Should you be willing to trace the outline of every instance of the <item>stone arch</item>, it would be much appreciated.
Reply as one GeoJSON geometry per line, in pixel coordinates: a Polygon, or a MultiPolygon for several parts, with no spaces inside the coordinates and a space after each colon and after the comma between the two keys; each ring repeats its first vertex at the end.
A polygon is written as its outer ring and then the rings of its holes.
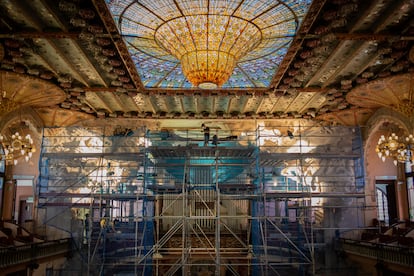
{"type": "Polygon", "coordinates": [[[37,147],[37,149],[40,144],[41,136],[42,135],[43,121],[35,111],[30,107],[22,107],[22,108],[6,115],[0,119],[0,133],[4,133],[12,129],[16,129],[27,128],[31,135],[37,147]]]}
{"type": "MultiPolygon", "coordinates": [[[[380,160],[375,151],[375,150],[380,134],[387,134],[387,129],[383,126],[388,125],[390,131],[394,131],[399,135],[407,135],[412,133],[413,129],[410,119],[400,113],[394,111],[387,108],[382,108],[377,110],[373,116],[369,119],[363,132],[364,142],[364,160],[366,171],[366,183],[365,188],[366,200],[366,204],[373,206],[376,204],[375,187],[376,180],[378,176],[397,176],[398,167],[394,166],[392,160],[386,160],[385,163],[380,160]]],[[[367,210],[366,215],[366,219],[376,217],[376,210],[372,209],[373,210],[367,210]]],[[[367,225],[370,222],[366,221],[367,225]]]]}
{"type": "Polygon", "coordinates": [[[7,114],[3,117],[0,120],[0,130],[2,130],[7,127],[18,122],[25,122],[29,124],[34,128],[38,130],[42,128],[43,126],[43,122],[39,115],[33,110],[33,108],[27,106],[17,110],[14,112],[7,114]]]}
{"type": "Polygon", "coordinates": [[[384,122],[388,122],[393,123],[403,130],[407,133],[413,133],[413,122],[407,117],[399,113],[387,108],[381,108],[368,120],[365,134],[367,138],[374,132],[378,130],[378,129],[384,122]]]}
{"type": "Polygon", "coordinates": [[[376,146],[377,141],[372,141],[371,137],[372,137],[374,133],[378,132],[383,125],[387,123],[396,127],[403,135],[413,134],[413,124],[410,119],[399,113],[386,108],[381,108],[368,120],[367,125],[363,133],[365,143],[364,150],[364,156],[366,156],[367,150],[371,148],[372,146],[376,146]]]}

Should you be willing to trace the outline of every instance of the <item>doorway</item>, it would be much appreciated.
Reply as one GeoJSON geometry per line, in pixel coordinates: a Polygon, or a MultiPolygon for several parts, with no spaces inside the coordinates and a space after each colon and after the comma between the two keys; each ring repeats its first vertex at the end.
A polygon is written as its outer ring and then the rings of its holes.
{"type": "Polygon", "coordinates": [[[18,222],[19,224],[23,224],[25,222],[29,220],[32,220],[33,204],[33,202],[26,199],[22,200],[21,199],[19,205],[18,222]]]}
{"type": "Polygon", "coordinates": [[[384,225],[392,225],[393,223],[398,221],[397,207],[396,194],[395,187],[396,189],[395,180],[376,180],[376,196],[377,200],[378,220],[384,225]]]}

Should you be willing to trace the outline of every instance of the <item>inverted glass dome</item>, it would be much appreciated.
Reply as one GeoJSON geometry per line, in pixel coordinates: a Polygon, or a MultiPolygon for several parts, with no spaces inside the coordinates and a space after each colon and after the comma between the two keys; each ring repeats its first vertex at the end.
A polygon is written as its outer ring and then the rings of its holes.
{"type": "Polygon", "coordinates": [[[116,1],[106,0],[107,4],[133,59],[144,86],[148,88],[188,88],[197,87],[210,89],[220,86],[224,88],[241,88],[268,87],[310,6],[311,0],[282,1],[236,0],[227,1],[219,0],[187,1],[183,0],[175,1],[171,0],[153,1],[149,0],[131,1],[116,1]]]}

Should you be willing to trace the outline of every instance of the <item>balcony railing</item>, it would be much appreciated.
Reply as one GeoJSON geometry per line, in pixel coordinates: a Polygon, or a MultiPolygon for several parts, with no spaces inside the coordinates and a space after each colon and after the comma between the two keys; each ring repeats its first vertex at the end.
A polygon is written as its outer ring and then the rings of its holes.
{"type": "Polygon", "coordinates": [[[71,239],[59,239],[61,240],[43,242],[39,243],[34,243],[20,246],[0,248],[0,269],[5,268],[24,263],[28,263],[32,262],[41,261],[42,259],[65,255],[71,251],[72,242],[71,239]]]}
{"type": "Polygon", "coordinates": [[[363,241],[354,240],[346,239],[340,239],[341,249],[346,252],[352,254],[361,256],[366,257],[380,261],[392,263],[404,266],[414,267],[414,247],[410,247],[396,246],[380,243],[375,243],[363,241]]]}

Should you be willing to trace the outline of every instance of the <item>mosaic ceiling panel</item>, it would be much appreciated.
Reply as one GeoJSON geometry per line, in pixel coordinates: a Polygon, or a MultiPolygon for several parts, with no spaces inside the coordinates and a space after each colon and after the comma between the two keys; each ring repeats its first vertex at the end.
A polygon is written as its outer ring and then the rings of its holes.
{"type": "MultiPolygon", "coordinates": [[[[261,40],[257,46],[238,61],[232,75],[222,88],[246,88],[269,87],[273,77],[289,47],[312,1],[306,0],[273,1],[241,0],[228,1],[218,0],[190,1],[174,1],[170,0],[156,1],[145,0],[137,1],[122,1],[106,0],[109,9],[127,46],[132,59],[135,64],[142,82],[146,88],[194,88],[184,75],[179,60],[170,53],[171,52],[159,43],[155,36],[161,25],[169,21],[191,14],[227,15],[242,19],[257,26],[261,33],[261,40]]],[[[190,34],[176,33],[177,38],[184,41],[190,34]]],[[[228,31],[224,26],[220,31],[228,31]]]]}

